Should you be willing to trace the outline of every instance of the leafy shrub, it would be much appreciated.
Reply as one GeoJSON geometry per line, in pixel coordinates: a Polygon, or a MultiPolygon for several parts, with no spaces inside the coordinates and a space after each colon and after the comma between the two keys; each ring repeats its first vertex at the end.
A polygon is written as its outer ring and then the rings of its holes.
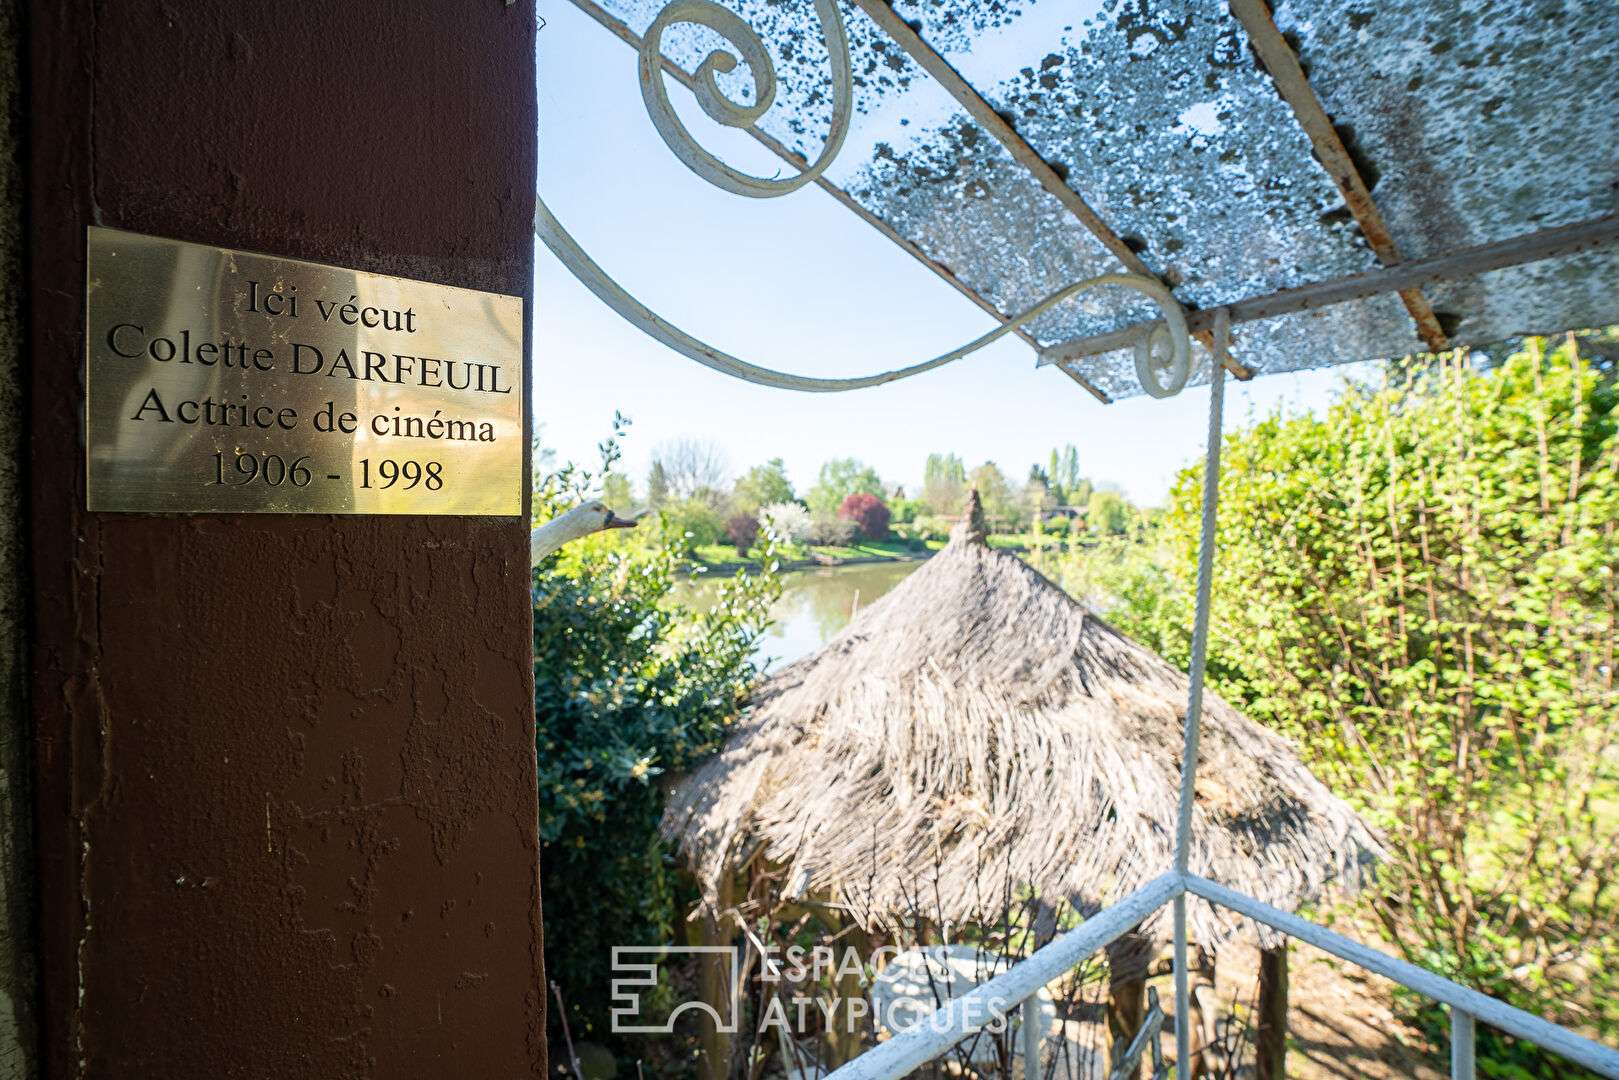
{"type": "Polygon", "coordinates": [[[690,555],[696,548],[718,543],[725,534],[725,525],[716,511],[700,499],[694,499],[666,503],[659,512],[663,525],[672,531],[677,539],[677,546],[681,554],[690,555]]]}
{"type": "Polygon", "coordinates": [[[760,525],[773,533],[779,541],[796,544],[804,544],[812,541],[815,534],[814,522],[809,513],[802,505],[794,502],[782,502],[762,507],[759,512],[760,525]]]}
{"type": "MultiPolygon", "coordinates": [[[[1383,828],[1391,849],[1376,889],[1382,930],[1409,960],[1610,1042],[1619,1031],[1619,708],[1613,678],[1619,592],[1619,416],[1611,366],[1586,367],[1567,344],[1549,359],[1540,340],[1530,339],[1496,371],[1480,374],[1461,353],[1395,387],[1351,390],[1325,417],[1273,418],[1227,438],[1222,469],[1211,641],[1212,678],[1224,694],[1301,742],[1317,771],[1383,828]]],[[[1192,469],[1177,484],[1165,523],[1177,550],[1181,619],[1154,619],[1166,649],[1184,656],[1185,597],[1196,554],[1201,475],[1192,469]]],[[[1481,1030],[1480,1071],[1534,1077],[1574,1075],[1536,1050],[1481,1030]]]]}
{"type": "Polygon", "coordinates": [[[950,522],[942,518],[929,515],[923,515],[914,519],[909,528],[909,532],[913,537],[927,541],[943,541],[948,539],[950,530],[950,522]]]}
{"type": "Polygon", "coordinates": [[[760,532],[760,522],[752,513],[739,513],[730,517],[726,524],[726,538],[735,548],[739,556],[744,556],[757,540],[760,532]]]}
{"type": "Polygon", "coordinates": [[[1043,522],[1041,527],[1045,533],[1058,537],[1067,537],[1072,529],[1072,522],[1068,517],[1059,515],[1043,522]]]}
{"type": "Polygon", "coordinates": [[[859,526],[856,522],[833,519],[821,518],[814,521],[813,542],[818,545],[848,547],[858,543],[860,532],[859,526]]]}
{"type": "Polygon", "coordinates": [[[1102,535],[1117,535],[1125,532],[1129,522],[1130,506],[1121,494],[1115,491],[1096,491],[1090,497],[1086,519],[1090,531],[1102,535]]]}
{"type": "MultiPolygon", "coordinates": [[[[670,601],[684,538],[667,522],[651,550],[631,560],[603,534],[567,545],[533,573],[534,663],[542,888],[548,973],[564,988],[572,1034],[606,1031],[612,945],[664,943],[672,937],[671,887],[657,830],[664,802],[655,781],[662,773],[688,770],[719,748],[756,675],[752,652],[780,583],[770,571],[725,582],[711,611],[692,611],[670,601]]],[[[570,508],[589,488],[591,476],[570,466],[544,479],[535,495],[535,516],[542,520],[570,508]]],[[[615,441],[608,442],[604,467],[617,458],[615,441]]]]}
{"type": "Polygon", "coordinates": [[[895,525],[912,523],[919,515],[927,514],[927,506],[919,500],[906,499],[901,497],[893,500],[890,505],[891,515],[890,524],[895,525]]]}
{"type": "Polygon", "coordinates": [[[785,464],[781,458],[773,458],[764,464],[751,467],[744,476],[738,478],[733,488],[733,500],[739,510],[756,511],[763,506],[789,502],[795,497],[791,484],[787,477],[785,464]]]}
{"type": "Polygon", "coordinates": [[[885,486],[872,468],[852,458],[832,459],[822,465],[816,485],[804,497],[810,509],[816,516],[833,516],[848,495],[863,492],[880,496],[885,486]]]}
{"type": "Polygon", "coordinates": [[[888,507],[877,496],[862,492],[849,495],[844,500],[839,510],[839,518],[856,524],[865,540],[880,541],[888,539],[890,514],[888,507]]]}

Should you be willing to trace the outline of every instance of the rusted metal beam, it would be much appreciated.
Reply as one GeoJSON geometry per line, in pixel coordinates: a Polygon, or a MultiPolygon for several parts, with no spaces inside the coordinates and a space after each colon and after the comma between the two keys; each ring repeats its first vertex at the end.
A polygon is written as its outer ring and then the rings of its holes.
{"type": "MultiPolygon", "coordinates": [[[[1581,223],[1545,230],[1440,256],[1311,284],[1243,300],[1227,305],[1233,323],[1254,321],[1472,276],[1495,270],[1588,251],[1619,244],[1619,213],[1581,223]]],[[[1042,351],[1038,364],[1063,364],[1076,359],[1132,346],[1152,323],[1142,323],[1048,347],[1042,351]]],[[[1187,324],[1193,332],[1212,330],[1215,311],[1188,311],[1187,324]]]]}
{"type": "MultiPolygon", "coordinates": [[[[1247,33],[1251,44],[1270,74],[1277,89],[1312,144],[1317,158],[1331,177],[1370,247],[1385,266],[1396,266],[1404,262],[1393,237],[1336,128],[1322,106],[1297,57],[1276,24],[1265,0],[1229,0],[1229,8],[1247,33]]],[[[1434,352],[1449,348],[1449,342],[1421,288],[1412,287],[1398,293],[1416,323],[1419,338],[1434,352]]]]}
{"type": "MultiPolygon", "coordinates": [[[[822,176],[813,181],[816,185],[875,229],[977,306],[1003,324],[1010,318],[961,280],[947,267],[928,256],[920,247],[860,204],[844,190],[822,176]]],[[[570,0],[575,6],[621,40],[637,50],[641,48],[641,38],[624,23],[590,0],[570,0]]],[[[809,166],[804,158],[755,126],[744,129],[759,144],[797,169],[804,170],[809,166]]],[[[694,77],[664,56],[662,69],[689,90],[696,84],[694,77]]],[[[1065,370],[1068,375],[1105,404],[1112,400],[1082,376],[1065,370]]],[[[1040,342],[1025,330],[1019,329],[1012,332],[1038,352],[1041,348],[1040,342]]]]}
{"type": "Polygon", "coordinates": [[[1106,222],[1006,120],[935,50],[884,0],[854,0],[855,4],[882,29],[968,112],[969,116],[1004,146],[1013,157],[1094,235],[1101,244],[1132,272],[1146,276],[1157,276],[1106,222]]]}
{"type": "MultiPolygon", "coordinates": [[[[1162,280],[1055,170],[983,97],[884,0],[852,0],[965,109],[971,118],[993,137],[1113,255],[1132,272],[1162,280]]],[[[1241,380],[1251,379],[1255,371],[1228,356],[1226,368],[1241,380]]],[[[1206,333],[1199,333],[1199,340],[1212,349],[1212,342],[1206,333]]]]}

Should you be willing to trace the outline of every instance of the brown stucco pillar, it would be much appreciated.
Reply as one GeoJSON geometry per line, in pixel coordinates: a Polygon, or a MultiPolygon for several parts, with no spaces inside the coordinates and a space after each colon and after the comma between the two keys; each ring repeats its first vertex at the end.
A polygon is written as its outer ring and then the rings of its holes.
{"type": "Polygon", "coordinates": [[[182,0],[33,0],[27,7],[27,472],[32,612],[29,704],[36,747],[43,1058],[47,1077],[516,1077],[545,1071],[526,527],[524,518],[140,515],[85,512],[83,421],[85,226],[94,224],[526,297],[531,293],[535,171],[534,10],[528,0],[355,0],[315,4],[182,0]]]}

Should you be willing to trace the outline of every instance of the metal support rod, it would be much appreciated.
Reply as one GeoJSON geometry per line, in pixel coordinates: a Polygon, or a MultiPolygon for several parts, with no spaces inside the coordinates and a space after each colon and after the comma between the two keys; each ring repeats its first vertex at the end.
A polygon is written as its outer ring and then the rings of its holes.
{"type": "Polygon", "coordinates": [[[1211,374],[1209,415],[1201,513],[1202,517],[1196,589],[1195,614],[1190,665],[1190,685],[1186,717],[1176,841],[1175,870],[1184,874],[1188,869],[1206,657],[1217,513],[1223,403],[1224,359],[1230,335],[1230,314],[1223,307],[1215,312],[1214,335],[1215,351],[1211,374]]]}
{"type": "Polygon", "coordinates": [[[1412,989],[1426,997],[1567,1058],[1611,1080],[1619,1080],[1619,1051],[1578,1035],[1565,1028],[1347,938],[1328,929],[1202,877],[1189,874],[1185,876],[1186,891],[1259,922],[1412,989]]]}
{"type": "Polygon", "coordinates": [[[1025,998],[1022,1004],[1022,1053],[1024,1064],[1024,1080],[1041,1080],[1040,1051],[1044,1033],[1040,1028],[1040,1013],[1038,993],[1025,998]]]}
{"type": "Polygon", "coordinates": [[[956,361],[990,344],[1082,291],[1103,286],[1120,286],[1149,296],[1165,315],[1172,357],[1168,366],[1177,373],[1179,382],[1166,386],[1154,379],[1157,389],[1147,384],[1155,369],[1140,359],[1144,350],[1148,358],[1160,355],[1151,348],[1158,330],[1144,336],[1137,349],[1137,369],[1147,393],[1162,397],[1178,392],[1190,369],[1190,347],[1183,310],[1166,286],[1155,279],[1129,274],[1107,274],[1068,285],[994,330],[949,353],[903,368],[855,378],[821,378],[796,375],[749,363],[694,338],[643,305],[594,262],[553,215],[543,198],[536,196],[535,233],[574,276],[600,300],[637,328],[676,352],[703,365],[742,380],[776,388],[818,393],[846,392],[908,378],[956,361]]]}
{"type": "Polygon", "coordinates": [[[1191,1073],[1192,1036],[1190,1021],[1190,999],[1187,928],[1187,896],[1183,893],[1176,897],[1173,903],[1174,935],[1174,975],[1177,1078],[1189,1077],[1191,1073]]]}
{"type": "Polygon", "coordinates": [[[1450,1011],[1451,1027],[1451,1080],[1475,1080],[1475,1049],[1476,1043],[1474,1017],[1467,1012],[1453,1007],[1450,1011]]]}
{"type": "Polygon", "coordinates": [[[998,976],[953,999],[899,1033],[831,1073],[828,1080],[884,1080],[901,1077],[947,1051],[952,1046],[993,1022],[1016,1002],[1029,997],[1087,957],[1121,937],[1177,896],[1182,888],[1180,876],[1168,871],[1089,919],[998,976]]]}
{"type": "MultiPolygon", "coordinates": [[[[1433,258],[1405,262],[1400,265],[1329,280],[1236,301],[1228,306],[1233,324],[1315,309],[1423,285],[1460,279],[1500,269],[1602,248],[1619,243],[1619,213],[1581,223],[1545,230],[1433,258]]],[[[1133,325],[1051,346],[1041,352],[1038,362],[1041,366],[1131,347],[1150,323],[1133,325]]],[[[1213,328],[1213,311],[1188,311],[1188,326],[1194,334],[1213,328]]]]}
{"type": "MultiPolygon", "coordinates": [[[[1214,355],[1212,365],[1198,565],[1188,704],[1186,715],[1174,869],[1183,875],[1188,870],[1198,756],[1217,518],[1225,362],[1230,336],[1230,315],[1224,308],[1216,310],[1213,334],[1214,355]]],[[[1186,898],[1183,894],[1174,901],[1174,962],[1177,1075],[1190,1077],[1191,1039],[1186,898]]]]}

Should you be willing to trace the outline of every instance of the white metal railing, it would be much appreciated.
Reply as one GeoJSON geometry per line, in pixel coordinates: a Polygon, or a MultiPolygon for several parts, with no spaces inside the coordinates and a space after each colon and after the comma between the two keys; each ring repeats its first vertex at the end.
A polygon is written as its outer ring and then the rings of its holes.
{"type": "MultiPolygon", "coordinates": [[[[1357,942],[1188,871],[1190,825],[1198,752],[1217,504],[1225,357],[1229,344],[1229,313],[1223,309],[1215,313],[1210,409],[1188,705],[1174,867],[1012,967],[828,1075],[828,1080],[896,1080],[941,1054],[1019,1004],[1028,1018],[1038,1013],[1034,996],[1042,987],[1120,937],[1168,903],[1174,906],[1174,965],[1178,1078],[1190,1076],[1191,1050],[1185,901],[1188,893],[1231,910],[1416,991],[1451,1008],[1452,1080],[1474,1080],[1475,1019],[1539,1045],[1612,1080],[1619,1080],[1619,1051],[1357,942]]],[[[1025,1019],[1023,1045],[1026,1079],[1038,1079],[1040,1031],[1025,1019]]]]}
{"type": "MultiPolygon", "coordinates": [[[[1604,1077],[1619,1080],[1619,1051],[1411,964],[1401,961],[1306,920],[1201,877],[1170,872],[1156,879],[1012,967],[829,1074],[828,1080],[895,1080],[938,1057],[1020,1003],[1033,1004],[1034,993],[1116,939],[1171,901],[1183,904],[1186,894],[1199,896],[1409,988],[1451,1008],[1452,1080],[1473,1080],[1475,1020],[1537,1044],[1604,1077]]],[[[1026,1062],[1038,1060],[1038,1030],[1024,1024],[1025,1077],[1041,1075],[1026,1062]]],[[[1180,1022],[1187,1013],[1179,1012],[1176,1024],[1177,1037],[1191,1026],[1180,1022]]],[[[1184,957],[1177,957],[1177,974],[1184,969],[1184,957]]]]}

